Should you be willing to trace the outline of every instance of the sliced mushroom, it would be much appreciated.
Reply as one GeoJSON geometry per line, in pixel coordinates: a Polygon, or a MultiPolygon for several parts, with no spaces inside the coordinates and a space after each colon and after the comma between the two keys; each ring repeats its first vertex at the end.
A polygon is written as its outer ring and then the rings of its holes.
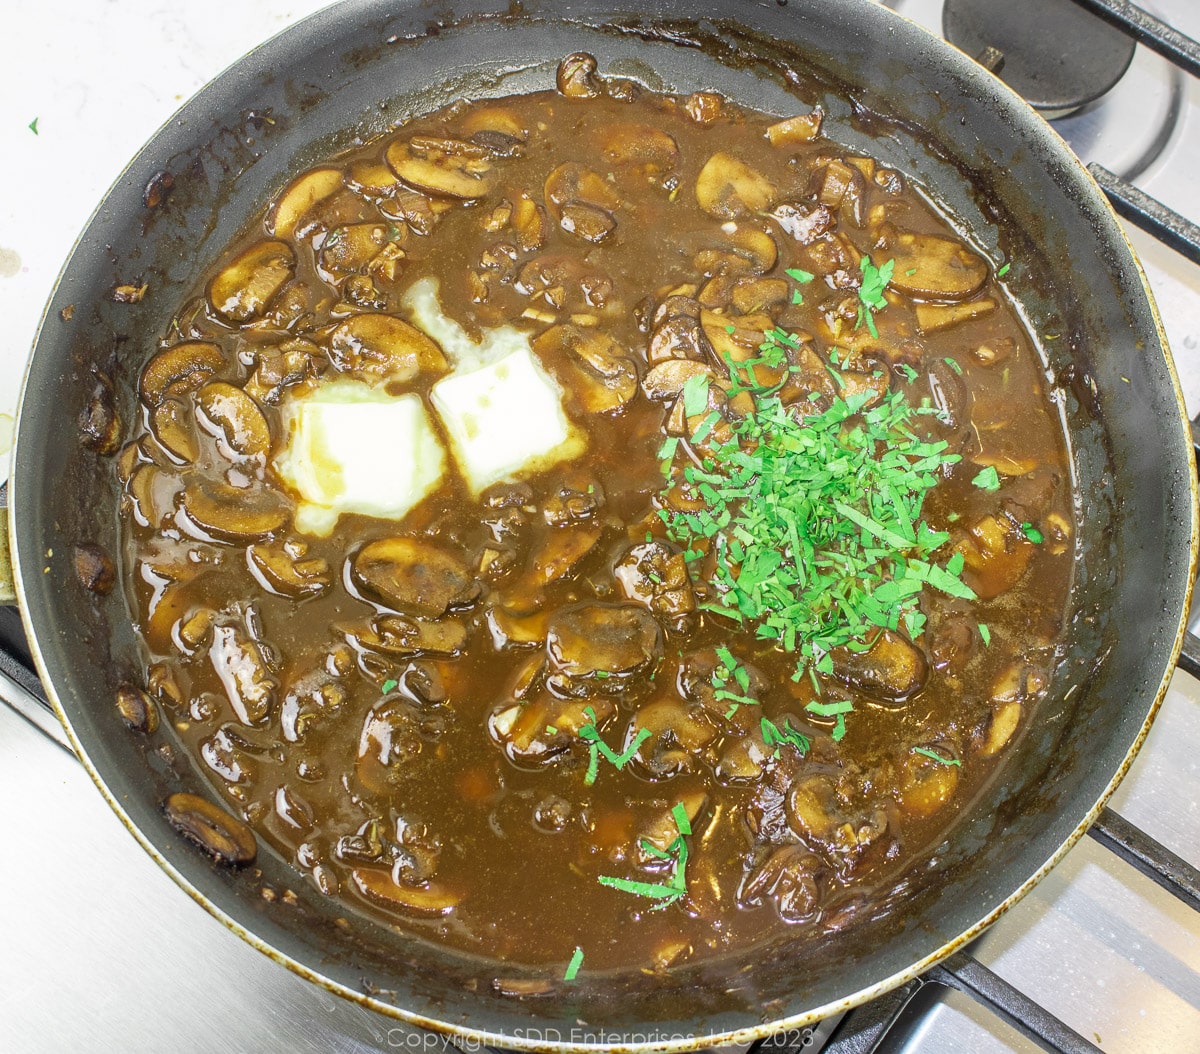
{"type": "Polygon", "coordinates": [[[1044,692],[1047,680],[1040,671],[1027,663],[1018,661],[1001,671],[992,685],[990,702],[992,707],[992,714],[980,753],[985,756],[992,756],[999,752],[1011,739],[1019,725],[1024,709],[1038,699],[1044,692]]]}
{"type": "Polygon", "coordinates": [[[724,274],[764,274],[774,267],[779,253],[774,240],[768,232],[751,224],[741,223],[732,232],[724,232],[714,247],[701,249],[693,257],[693,266],[700,272],[709,276],[724,274]]]}
{"type": "Polygon", "coordinates": [[[321,245],[319,256],[320,265],[323,270],[336,276],[365,273],[387,245],[400,249],[407,237],[407,229],[378,223],[355,223],[336,227],[327,233],[321,245]]]}
{"type": "Polygon", "coordinates": [[[918,303],[915,308],[918,326],[922,333],[931,333],[946,329],[964,322],[984,317],[992,313],[997,305],[995,300],[987,297],[956,304],[936,304],[918,303]]]}
{"type": "Polygon", "coordinates": [[[121,418],[117,410],[115,389],[110,379],[102,374],[97,373],[91,395],[80,413],[78,420],[80,442],[86,447],[102,455],[114,454],[120,446],[122,430],[121,418]]]}
{"type": "Polygon", "coordinates": [[[579,691],[618,691],[635,678],[650,671],[662,654],[662,632],[656,620],[641,606],[603,604],[586,602],[558,610],[550,622],[547,638],[547,651],[559,685],[574,694],[579,691]]]}
{"type": "Polygon", "coordinates": [[[426,618],[439,618],[450,608],[468,605],[478,596],[480,587],[466,565],[449,552],[418,538],[397,536],[371,542],[358,551],[352,559],[352,573],[355,583],[368,594],[394,609],[426,618]]]}
{"type": "Polygon", "coordinates": [[[647,361],[653,367],[673,359],[691,360],[700,362],[707,358],[708,345],[703,336],[697,316],[676,315],[666,318],[656,325],[647,348],[647,361]]]}
{"type": "Polygon", "coordinates": [[[402,186],[391,197],[379,203],[379,210],[386,218],[404,223],[415,234],[423,237],[432,234],[442,216],[455,207],[455,201],[429,196],[402,186]]]}
{"type": "MultiPolygon", "coordinates": [[[[951,763],[954,759],[947,757],[947,761],[941,761],[912,750],[903,757],[899,802],[906,812],[921,817],[932,816],[952,799],[957,788],[960,776],[960,766],[951,763]]],[[[944,748],[931,751],[941,757],[946,756],[944,748]]]]}
{"type": "Polygon", "coordinates": [[[290,511],[287,501],[279,493],[264,487],[240,489],[208,479],[199,478],[188,481],[179,498],[179,505],[187,520],[199,528],[201,539],[211,538],[233,542],[242,542],[262,539],[282,528],[289,518],[290,511]]]}
{"type": "Polygon", "coordinates": [[[664,131],[647,125],[632,123],[619,123],[606,126],[600,145],[605,160],[610,164],[635,168],[640,175],[655,180],[671,173],[679,164],[680,153],[674,138],[664,131]]]}
{"type": "Polygon", "coordinates": [[[815,875],[824,868],[819,858],[801,844],[779,846],[760,864],[744,876],[738,895],[739,903],[745,906],[758,906],[768,899],[772,900],[781,918],[787,923],[799,923],[811,919],[816,913],[819,903],[819,889],[815,875]]]}
{"type": "Polygon", "coordinates": [[[346,167],[345,184],[357,193],[372,199],[385,198],[395,193],[401,186],[399,179],[388,166],[378,161],[368,160],[360,160],[351,163],[346,167]]]}
{"type": "MultiPolygon", "coordinates": [[[[644,866],[658,859],[653,854],[647,853],[642,843],[648,843],[661,852],[668,852],[673,844],[680,835],[679,826],[675,813],[676,805],[659,810],[642,828],[637,840],[639,862],[644,866]]],[[[699,818],[708,806],[708,794],[702,790],[696,789],[682,792],[675,801],[677,805],[681,805],[694,834],[699,833],[700,825],[699,818]]]]}
{"type": "Polygon", "coordinates": [[[265,587],[279,595],[295,599],[319,595],[327,589],[331,581],[328,563],[322,558],[307,557],[307,543],[292,538],[281,543],[262,543],[249,545],[246,552],[249,569],[265,587]]]}
{"type": "Polygon", "coordinates": [[[959,542],[955,549],[964,555],[964,581],[980,599],[988,600],[1000,595],[1014,586],[1024,576],[1034,552],[1034,546],[1022,532],[1005,517],[987,514],[968,527],[968,536],[959,542]]]}
{"type": "Polygon", "coordinates": [[[460,126],[463,136],[472,137],[480,133],[496,133],[523,143],[528,137],[528,130],[516,112],[507,107],[498,105],[476,105],[470,109],[462,121],[460,126]]]}
{"type": "Polygon", "coordinates": [[[788,303],[790,289],[787,282],[780,278],[740,278],[734,285],[732,291],[732,305],[740,314],[747,315],[770,311],[788,303]]]}
{"type": "Polygon", "coordinates": [[[303,219],[317,203],[329,197],[343,186],[343,174],[340,169],[331,167],[319,167],[308,170],[286,187],[276,200],[274,207],[268,215],[267,225],[269,233],[278,238],[291,238],[303,219]]]}
{"type": "Polygon", "coordinates": [[[119,715],[130,729],[151,735],[158,727],[159,719],[156,705],[146,692],[129,683],[124,683],[118,687],[116,694],[116,707],[119,715]]]}
{"type": "Polygon", "coordinates": [[[889,286],[909,296],[945,300],[963,300],[977,293],[987,281],[989,272],[987,263],[982,257],[966,248],[960,241],[936,235],[907,232],[887,232],[881,238],[878,251],[896,261],[889,286]]]}
{"type": "Polygon", "coordinates": [[[408,141],[396,139],[388,147],[385,155],[388,164],[405,183],[422,191],[451,198],[469,200],[481,197],[490,192],[497,178],[490,151],[477,144],[455,139],[429,136],[415,136],[408,141]]]}
{"type": "Polygon", "coordinates": [[[317,370],[316,362],[325,357],[322,349],[310,341],[302,339],[291,339],[280,344],[264,347],[256,351],[257,364],[255,371],[247,382],[244,390],[251,398],[269,405],[277,404],[286,389],[303,383],[315,377],[317,370]]]}
{"type": "Polygon", "coordinates": [[[766,131],[766,136],[772,145],[777,147],[794,145],[798,143],[809,142],[818,137],[824,113],[820,106],[808,113],[785,119],[769,126],[766,131]]]}
{"type": "Polygon", "coordinates": [[[679,396],[688,380],[697,376],[702,376],[708,379],[710,389],[717,384],[717,377],[712,368],[706,364],[689,359],[672,358],[658,364],[648,371],[642,381],[642,388],[647,397],[654,400],[663,400],[674,399],[679,396]]]}
{"type": "Polygon", "coordinates": [[[899,633],[889,630],[879,632],[868,651],[857,653],[841,647],[831,651],[836,676],[851,686],[877,700],[893,703],[903,702],[922,689],[927,678],[928,668],[924,655],[918,647],[899,633]]]}
{"type": "Polygon", "coordinates": [[[168,398],[180,398],[199,388],[221,370],[225,363],[223,352],[217,344],[199,341],[189,341],[161,350],[152,357],[142,371],[139,384],[140,396],[147,407],[154,408],[168,398]]]}
{"type": "Polygon", "coordinates": [[[403,915],[436,916],[449,914],[461,901],[461,895],[439,883],[429,882],[419,885],[400,884],[395,881],[391,872],[376,868],[359,867],[351,870],[351,877],[358,892],[368,901],[378,908],[393,911],[403,915]]]}
{"type": "Polygon", "coordinates": [[[785,360],[778,367],[759,363],[752,367],[738,368],[742,363],[762,357],[761,346],[765,340],[766,331],[774,329],[774,321],[768,315],[726,316],[705,309],[701,314],[701,322],[704,333],[716,357],[727,370],[737,369],[738,383],[767,387],[777,386],[788,374],[788,364],[785,360]]]}
{"type": "Polygon", "coordinates": [[[543,765],[552,762],[572,749],[584,746],[578,732],[587,725],[602,731],[616,713],[616,706],[610,699],[598,696],[575,699],[562,699],[543,691],[519,704],[504,702],[495,707],[489,716],[487,724],[489,734],[515,764],[523,767],[543,765]]]}
{"type": "Polygon", "coordinates": [[[602,92],[603,84],[597,73],[597,63],[595,58],[589,54],[580,52],[569,55],[560,62],[556,75],[556,86],[559,93],[569,98],[585,99],[597,97],[602,92]]]}
{"type": "Polygon", "coordinates": [[[194,462],[199,455],[199,446],[194,426],[194,418],[189,408],[178,399],[165,399],[153,409],[150,418],[150,430],[160,445],[179,463],[186,464],[194,462]]]}
{"type": "Polygon", "coordinates": [[[770,207],[777,193],[777,188],[769,179],[733,155],[718,151],[706,162],[697,179],[695,191],[698,204],[705,212],[722,219],[735,219],[766,210],[770,207]]]}
{"type": "Polygon", "coordinates": [[[724,116],[726,100],[722,95],[714,92],[699,91],[690,95],[684,105],[684,110],[693,121],[701,125],[708,125],[724,116]]]}
{"type": "Polygon", "coordinates": [[[204,799],[188,793],[176,793],[169,796],[164,803],[164,811],[170,824],[185,837],[206,851],[219,863],[231,866],[241,866],[253,862],[257,853],[257,844],[253,832],[241,821],[204,799]]]}
{"type": "Polygon", "coordinates": [[[277,294],[294,277],[295,257],[290,247],[282,241],[265,241],[253,245],[238,255],[219,272],[209,285],[208,296],[214,311],[234,323],[243,323],[263,314],[277,294]]]}
{"type": "Polygon", "coordinates": [[[339,371],[375,379],[384,379],[409,382],[423,372],[444,372],[447,367],[445,356],[439,346],[422,331],[398,318],[385,314],[354,315],[335,328],[329,341],[329,359],[339,371]]]}
{"type": "Polygon", "coordinates": [[[452,619],[431,622],[405,616],[388,614],[374,619],[338,626],[349,645],[359,651],[377,652],[407,658],[425,655],[455,656],[461,653],[467,638],[467,628],[462,622],[452,619]]]}
{"type": "Polygon", "coordinates": [[[196,393],[197,417],[202,427],[216,438],[223,455],[233,460],[262,457],[269,448],[271,437],[265,417],[253,399],[241,389],[224,382],[209,382],[196,393]]]}
{"type": "Polygon", "coordinates": [[[539,588],[568,576],[594,548],[602,533],[601,525],[582,523],[569,527],[565,527],[550,534],[532,559],[528,578],[535,588],[539,588]]]}
{"type": "Polygon", "coordinates": [[[625,745],[627,749],[644,728],[652,734],[643,740],[631,764],[634,770],[656,780],[670,778],[695,769],[701,754],[717,737],[720,730],[714,718],[703,705],[676,698],[657,699],[640,707],[630,720],[625,745]]]}
{"type": "Polygon", "coordinates": [[[567,162],[557,167],[547,176],[544,186],[544,195],[547,209],[563,229],[593,243],[604,240],[616,226],[614,214],[621,201],[616,190],[602,177],[587,166],[573,162],[567,162]]]}
{"type": "Polygon", "coordinates": [[[245,725],[255,725],[265,721],[274,706],[277,683],[268,670],[259,644],[246,636],[235,626],[213,626],[212,641],[208,651],[209,659],[239,720],[245,725]]]}
{"type": "Polygon", "coordinates": [[[533,346],[535,353],[547,361],[566,361],[572,363],[575,380],[584,382],[569,385],[569,390],[578,397],[585,411],[591,413],[608,413],[620,409],[638,392],[637,371],[627,351],[605,332],[586,329],[571,325],[556,325],[547,330],[536,339],[533,346]]]}
{"type": "Polygon", "coordinates": [[[887,828],[887,817],[883,810],[864,802],[851,805],[841,800],[831,776],[814,774],[794,782],[787,798],[786,807],[789,826],[812,848],[822,852],[836,865],[852,867],[861,855],[887,828]]]}
{"type": "Polygon", "coordinates": [[[695,596],[683,553],[675,546],[659,539],[633,545],[614,566],[614,575],[626,599],[645,605],[652,613],[673,618],[692,612],[695,608],[695,596]]]}

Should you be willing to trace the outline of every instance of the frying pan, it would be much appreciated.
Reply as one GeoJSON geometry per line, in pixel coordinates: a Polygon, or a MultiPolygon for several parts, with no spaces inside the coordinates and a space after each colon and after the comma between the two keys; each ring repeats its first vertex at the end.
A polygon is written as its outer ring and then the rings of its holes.
{"type": "Polygon", "coordinates": [[[924,31],[866,0],[726,4],[721,14],[700,17],[682,0],[527,1],[465,0],[451,8],[408,0],[348,0],[299,24],[240,61],[192,100],[139,154],[104,200],[70,256],[45,315],[29,366],[18,417],[10,491],[11,550],[22,613],[40,675],[77,752],[123,822],[179,885],[238,934],[301,975],[377,1010],[470,1040],[540,1049],[686,1049],[798,1027],[875,996],[947,956],[1010,907],[1077,841],[1128,767],[1161,701],[1182,638],[1196,556],[1196,472],[1177,379],[1144,277],[1101,193],[1056,135],[1001,83],[924,31]],[[134,418],[136,379],[179,298],[235,233],[301,167],[457,97],[497,95],[549,87],[559,58],[578,49],[595,53],[602,68],[665,90],[715,89],[753,107],[785,114],[821,102],[830,135],[916,177],[990,258],[1015,260],[1009,284],[1045,350],[1053,395],[1068,425],[1080,523],[1069,625],[1049,694],[989,785],[964,807],[942,843],[874,904],[816,940],[785,933],[773,945],[716,963],[685,966],[651,982],[639,972],[583,975],[574,985],[517,963],[500,966],[405,937],[339,910],[264,847],[253,869],[221,869],[179,838],[162,814],[163,799],[180,789],[211,795],[201,776],[167,738],[130,734],[111,705],[117,684],[140,674],[134,632],[120,589],[102,598],[84,589],[73,572],[73,546],[89,542],[117,554],[117,492],[111,463],[81,443],[75,424],[96,394],[98,375],[111,380],[121,420],[134,418]],[[154,291],[138,304],[113,304],[111,290],[135,275],[154,291]]]}

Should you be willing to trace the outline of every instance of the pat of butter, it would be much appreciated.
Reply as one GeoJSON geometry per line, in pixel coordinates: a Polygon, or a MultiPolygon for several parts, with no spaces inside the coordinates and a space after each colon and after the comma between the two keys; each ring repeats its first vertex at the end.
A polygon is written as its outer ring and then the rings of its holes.
{"type": "Polygon", "coordinates": [[[458,467],[471,490],[477,494],[494,483],[525,471],[540,469],[578,455],[585,445],[581,434],[572,427],[562,407],[562,391],[534,356],[528,335],[509,325],[483,330],[481,343],[472,342],[463,329],[442,313],[437,297],[437,283],[425,278],[412,287],[404,299],[418,325],[439,343],[456,370],[432,386],[431,400],[449,438],[458,467]]]}
{"type": "Polygon", "coordinates": [[[445,472],[445,453],[419,395],[390,396],[382,390],[355,380],[341,379],[322,384],[311,393],[288,401],[285,412],[289,441],[274,463],[277,473],[301,498],[294,522],[299,531],[320,536],[329,535],[343,512],[400,520],[435,487],[445,472]]]}

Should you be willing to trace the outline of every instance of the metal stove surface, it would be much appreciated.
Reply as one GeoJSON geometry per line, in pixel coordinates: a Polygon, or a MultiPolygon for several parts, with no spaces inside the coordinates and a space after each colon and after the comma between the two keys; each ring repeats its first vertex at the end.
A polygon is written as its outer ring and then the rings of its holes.
{"type": "MultiPolygon", "coordinates": [[[[329,995],[290,974],[244,944],[189,901],[128,836],[71,755],[13,711],[0,706],[0,799],[13,804],[0,815],[0,927],[6,951],[0,959],[0,1049],[39,1052],[122,1050],[253,1054],[441,1049],[440,1042],[329,995]]],[[[10,161],[0,176],[0,311],[10,335],[9,360],[23,358],[57,267],[90,206],[144,137],[187,95],[256,42],[319,5],[311,0],[222,0],[168,7],[66,0],[60,4],[26,5],[9,25],[7,66],[0,70],[0,140],[10,161]],[[45,162],[83,165],[64,219],[43,219],[46,209],[26,209],[20,183],[45,162]],[[35,164],[26,124],[41,108],[56,118],[58,139],[35,164]],[[90,139],[114,139],[95,154],[85,149],[90,139]],[[10,276],[13,249],[28,262],[10,276]],[[94,127],[107,113],[109,129],[94,127]]],[[[1054,872],[974,946],[978,958],[1107,1052],[1200,1051],[1200,917],[1087,838],[1054,872]]],[[[1195,174],[1200,168],[1200,88],[1139,48],[1129,75],[1135,88],[1057,123],[1084,160],[1097,160],[1198,221],[1195,174]]],[[[1112,807],[1192,863],[1200,866],[1200,683],[1178,672],[1158,722],[1112,807]]],[[[971,999],[930,988],[891,1029],[880,1049],[923,1052],[1023,1052],[1039,1049],[971,999]]],[[[1192,413],[1200,411],[1200,271],[1135,230],[1134,238],[1158,298],[1192,413]]],[[[1157,0],[1153,10],[1184,32],[1200,37],[1200,5],[1193,0],[1157,0]]],[[[934,28],[940,24],[940,0],[894,0],[889,6],[934,28]]],[[[16,402],[12,362],[0,364],[0,411],[16,402]]],[[[0,693],[13,699],[24,691],[0,672],[0,693]]]]}

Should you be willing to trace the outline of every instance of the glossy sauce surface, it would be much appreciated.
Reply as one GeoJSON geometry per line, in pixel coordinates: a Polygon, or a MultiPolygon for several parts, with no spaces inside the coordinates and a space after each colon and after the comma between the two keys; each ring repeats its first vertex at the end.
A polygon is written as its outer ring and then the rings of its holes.
{"type": "MultiPolygon", "coordinates": [[[[1038,708],[1061,632],[1071,571],[1073,519],[1065,440],[1035,353],[992,268],[902,176],[823,138],[818,114],[783,123],[706,95],[676,99],[598,75],[583,57],[560,68],[559,91],[450,107],[298,177],[183,305],[142,377],[143,422],[117,459],[125,490],[126,586],[145,645],[145,688],[232,811],[327,894],[388,924],[492,958],[563,968],[580,947],[586,968],[660,968],[741,947],[789,925],[822,934],[864,910],[935,846],[1038,708]],[[797,671],[797,656],[703,607],[715,598],[709,565],[669,538],[661,512],[704,505],[677,455],[664,479],[663,442],[672,433],[686,450],[704,415],[735,423],[748,407],[731,386],[728,352],[752,354],[771,328],[792,335],[779,398],[803,420],[858,391],[870,408],[895,391],[928,410],[913,427],[962,459],[941,469],[920,515],[948,537],[939,561],[961,552],[970,599],[923,591],[924,633],[864,633],[865,654],[832,654],[833,672],[797,671]],[[442,312],[475,340],[504,325],[527,335],[539,367],[558,390],[577,443],[475,494],[448,455],[441,484],[398,521],[348,512],[323,536],[295,528],[297,500],[276,471],[292,402],[343,376],[393,395],[419,395],[444,448],[449,445],[429,393],[457,364],[412,310],[412,287],[433,278],[442,312]],[[864,261],[893,262],[881,304],[863,314],[864,261]],[[737,655],[746,703],[731,708],[719,672],[721,647],[737,655]],[[684,378],[700,374],[709,388],[703,415],[684,413],[684,378]],[[763,719],[793,736],[769,742],[763,719]]],[[[381,433],[369,454],[380,463],[413,455],[381,433]]]]}

